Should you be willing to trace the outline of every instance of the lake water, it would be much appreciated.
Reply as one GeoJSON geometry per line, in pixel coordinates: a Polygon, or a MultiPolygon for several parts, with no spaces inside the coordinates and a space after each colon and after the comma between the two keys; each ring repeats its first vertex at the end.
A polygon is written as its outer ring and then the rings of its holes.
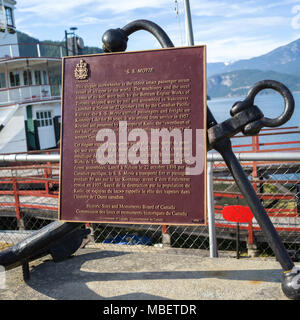
{"type": "MultiPolygon", "coordinates": [[[[254,104],[258,106],[265,116],[269,118],[276,118],[283,112],[284,108],[284,103],[283,99],[280,94],[274,93],[276,94],[264,94],[258,95],[255,99],[254,104]]],[[[230,118],[230,110],[235,102],[244,100],[245,96],[240,97],[228,98],[217,98],[207,101],[207,104],[214,116],[217,121],[221,122],[230,118]]],[[[293,93],[295,104],[295,108],[294,113],[289,121],[280,127],[300,126],[300,92],[293,93]]],[[[295,133],[297,134],[281,135],[260,137],[260,142],[268,142],[287,141],[296,140],[300,141],[300,133],[295,133]]],[[[251,138],[245,138],[241,139],[233,139],[233,144],[243,144],[251,142],[251,138]]],[[[293,144],[288,147],[299,147],[299,144],[293,144]]],[[[284,146],[279,146],[280,149],[284,146]]]]}

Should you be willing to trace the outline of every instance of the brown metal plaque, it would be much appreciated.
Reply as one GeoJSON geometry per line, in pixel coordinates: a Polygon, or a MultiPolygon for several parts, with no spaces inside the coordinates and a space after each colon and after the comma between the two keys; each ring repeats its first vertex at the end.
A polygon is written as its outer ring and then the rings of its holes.
{"type": "Polygon", "coordinates": [[[63,85],[59,216],[59,220],[79,222],[102,222],[109,223],[198,225],[206,224],[206,75],[205,46],[188,47],[70,57],[63,58],[63,85]]]}

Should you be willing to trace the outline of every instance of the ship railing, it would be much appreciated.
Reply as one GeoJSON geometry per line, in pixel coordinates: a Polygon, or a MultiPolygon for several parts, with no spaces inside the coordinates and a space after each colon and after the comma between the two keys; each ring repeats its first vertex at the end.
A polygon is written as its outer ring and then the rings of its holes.
{"type": "Polygon", "coordinates": [[[0,89],[0,106],[10,105],[18,103],[22,103],[42,101],[57,99],[60,99],[61,95],[61,85],[33,85],[16,87],[12,88],[8,88],[0,89]]]}
{"type": "Polygon", "coordinates": [[[0,45],[0,59],[9,59],[21,57],[35,57],[42,58],[40,57],[51,58],[61,58],[66,55],[66,51],[65,46],[61,44],[51,43],[40,43],[18,43],[6,44],[0,45]]]}

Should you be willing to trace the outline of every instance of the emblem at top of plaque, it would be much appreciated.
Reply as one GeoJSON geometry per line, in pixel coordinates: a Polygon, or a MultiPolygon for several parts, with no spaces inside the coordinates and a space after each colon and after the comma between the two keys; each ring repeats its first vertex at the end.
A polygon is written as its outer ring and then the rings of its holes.
{"type": "Polygon", "coordinates": [[[75,78],[78,80],[84,80],[88,78],[88,65],[82,58],[78,64],[77,64],[75,69],[74,72],[75,78]]]}

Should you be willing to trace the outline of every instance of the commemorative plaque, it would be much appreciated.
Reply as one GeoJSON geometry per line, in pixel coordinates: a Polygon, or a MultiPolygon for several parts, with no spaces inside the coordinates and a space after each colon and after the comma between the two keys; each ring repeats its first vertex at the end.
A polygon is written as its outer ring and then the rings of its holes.
{"type": "Polygon", "coordinates": [[[205,46],[188,47],[69,57],[63,59],[63,81],[60,182],[59,219],[64,221],[87,222],[195,225],[206,224],[206,75],[205,46]]]}

